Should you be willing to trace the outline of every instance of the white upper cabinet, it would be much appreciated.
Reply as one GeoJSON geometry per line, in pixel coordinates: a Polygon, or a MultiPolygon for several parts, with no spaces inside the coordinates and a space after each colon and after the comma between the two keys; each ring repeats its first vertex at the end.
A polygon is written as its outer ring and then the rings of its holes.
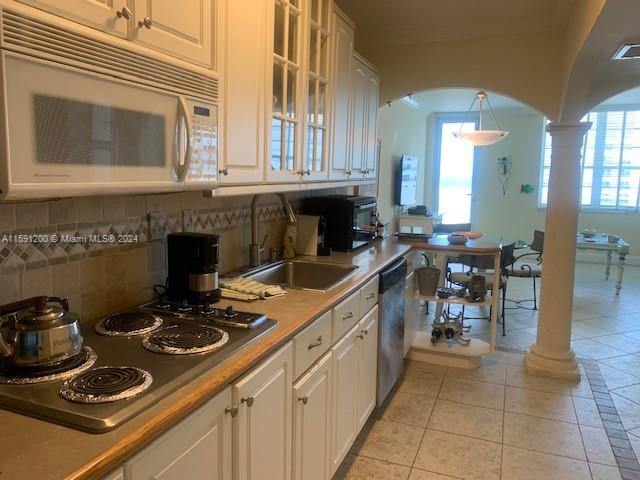
{"type": "Polygon", "coordinates": [[[126,0],[78,0],[74,1],[64,0],[19,0],[20,2],[31,5],[49,12],[85,25],[123,38],[127,36],[127,31],[128,21],[132,16],[131,10],[126,5],[126,0]]]}
{"type": "Polygon", "coordinates": [[[266,133],[268,149],[267,158],[267,180],[271,182],[292,182],[326,180],[328,171],[328,118],[331,51],[332,0],[271,0],[272,10],[269,16],[273,29],[271,48],[272,56],[272,69],[267,78],[267,91],[272,93],[267,100],[270,123],[266,133]]]}
{"type": "Polygon", "coordinates": [[[331,60],[331,50],[330,46],[333,10],[333,2],[329,0],[311,0],[310,19],[308,26],[307,84],[306,121],[303,170],[307,180],[326,180],[328,172],[328,152],[327,145],[329,98],[329,84],[331,60]]]}
{"type": "Polygon", "coordinates": [[[368,69],[367,108],[366,148],[363,175],[366,178],[376,178],[378,151],[377,124],[377,120],[379,97],[379,82],[378,75],[370,69],[368,69]]]}
{"type": "Polygon", "coordinates": [[[260,183],[264,178],[264,110],[265,88],[264,78],[267,67],[271,70],[271,53],[267,52],[265,44],[268,29],[265,21],[270,3],[263,0],[231,0],[222,3],[223,7],[222,37],[225,41],[222,46],[224,86],[224,109],[223,142],[224,152],[219,174],[221,184],[243,184],[260,183]]]}
{"type": "Polygon", "coordinates": [[[291,460],[292,413],[293,349],[291,343],[263,362],[233,386],[233,399],[239,410],[234,422],[234,480],[258,480],[267,479],[290,480],[292,467],[291,460]]]}
{"type": "Polygon", "coordinates": [[[368,88],[367,67],[356,57],[354,56],[352,76],[352,94],[353,102],[352,125],[352,139],[351,164],[348,173],[353,177],[360,177],[362,172],[365,168],[365,160],[367,136],[367,94],[368,88]]]}
{"type": "Polygon", "coordinates": [[[302,88],[304,53],[303,34],[307,4],[307,0],[268,0],[271,7],[268,17],[272,25],[271,52],[271,74],[267,81],[267,91],[272,93],[267,97],[270,120],[267,130],[268,160],[267,180],[274,182],[298,182],[302,175],[301,161],[302,149],[302,103],[306,89],[302,88]]]}
{"type": "Polygon", "coordinates": [[[353,109],[351,167],[351,179],[368,178],[375,178],[377,164],[377,118],[379,95],[379,82],[377,73],[357,54],[353,59],[352,83],[353,87],[353,109]]]}
{"type": "Polygon", "coordinates": [[[134,9],[133,28],[131,38],[138,43],[189,62],[198,64],[207,68],[213,65],[213,32],[214,18],[212,5],[215,0],[181,0],[177,2],[162,0],[134,0],[134,9]]]}
{"type": "Polygon", "coordinates": [[[160,437],[124,465],[125,480],[151,479],[158,480],[231,480],[231,443],[232,439],[231,416],[228,408],[231,404],[231,389],[227,388],[194,413],[160,437]]]}
{"type": "Polygon", "coordinates": [[[336,10],[334,17],[334,23],[335,37],[333,59],[333,78],[334,84],[333,95],[332,124],[331,135],[333,140],[331,156],[330,179],[335,180],[345,180],[349,177],[347,171],[350,163],[351,145],[350,141],[351,129],[352,101],[351,81],[354,46],[354,27],[350,20],[336,10]]]}

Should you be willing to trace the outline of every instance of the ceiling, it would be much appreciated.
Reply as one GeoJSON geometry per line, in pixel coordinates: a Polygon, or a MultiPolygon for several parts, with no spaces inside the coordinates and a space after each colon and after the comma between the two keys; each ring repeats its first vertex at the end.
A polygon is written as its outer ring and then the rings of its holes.
{"type": "MultiPolygon", "coordinates": [[[[438,89],[411,94],[411,99],[417,104],[416,109],[425,115],[433,113],[463,112],[467,111],[476,92],[474,89],[438,89]]],[[[537,111],[518,101],[496,93],[488,92],[491,105],[494,110],[500,112],[510,111],[521,114],[532,113],[537,113],[537,111]]],[[[640,105],[640,86],[614,96],[604,101],[600,105],[640,105]]],[[[478,108],[476,103],[474,110],[478,108]]]]}
{"type": "Polygon", "coordinates": [[[482,38],[492,38],[526,34],[561,31],[565,29],[574,4],[576,0],[385,0],[337,0],[338,5],[355,21],[358,33],[357,38],[368,45],[379,44],[391,45],[414,44],[455,40],[470,40],[482,38]]]}
{"type": "MultiPolygon", "coordinates": [[[[443,113],[450,112],[466,112],[469,108],[476,92],[474,89],[439,89],[422,92],[411,95],[412,100],[418,104],[417,110],[426,115],[435,112],[443,113]]],[[[536,112],[519,101],[494,93],[488,92],[489,100],[493,109],[497,111],[512,110],[521,113],[532,113],[536,112]]],[[[477,102],[473,109],[477,112],[478,106],[477,102]]]]}
{"type": "Polygon", "coordinates": [[[613,96],[602,102],[600,105],[640,105],[640,87],[637,87],[613,96]]]}

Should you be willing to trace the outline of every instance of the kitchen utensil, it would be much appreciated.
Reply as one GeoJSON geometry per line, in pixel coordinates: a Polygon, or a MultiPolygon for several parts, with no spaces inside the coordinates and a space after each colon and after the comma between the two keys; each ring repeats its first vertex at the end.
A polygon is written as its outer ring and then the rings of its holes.
{"type": "Polygon", "coordinates": [[[421,295],[432,296],[436,294],[440,275],[440,269],[430,266],[429,260],[427,256],[423,256],[426,260],[427,264],[425,267],[420,267],[415,269],[415,274],[417,278],[419,291],[421,295]]]}
{"type": "Polygon", "coordinates": [[[83,343],[78,316],[69,311],[68,300],[56,297],[39,296],[8,304],[0,307],[0,327],[0,363],[7,366],[40,366],[53,364],[75,356],[82,350],[83,343]],[[60,306],[51,305],[55,303],[60,306]]]}

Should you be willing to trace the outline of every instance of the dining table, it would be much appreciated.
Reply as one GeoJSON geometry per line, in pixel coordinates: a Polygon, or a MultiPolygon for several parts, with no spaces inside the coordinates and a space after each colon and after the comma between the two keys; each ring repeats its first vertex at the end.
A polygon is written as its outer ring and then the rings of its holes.
{"type": "Polygon", "coordinates": [[[622,285],[625,261],[626,257],[629,253],[629,243],[618,236],[604,233],[600,233],[584,235],[583,233],[578,233],[576,240],[576,250],[589,250],[602,252],[606,253],[605,275],[605,279],[609,279],[612,265],[612,255],[617,254],[617,272],[615,288],[615,294],[619,295],[622,285]]]}

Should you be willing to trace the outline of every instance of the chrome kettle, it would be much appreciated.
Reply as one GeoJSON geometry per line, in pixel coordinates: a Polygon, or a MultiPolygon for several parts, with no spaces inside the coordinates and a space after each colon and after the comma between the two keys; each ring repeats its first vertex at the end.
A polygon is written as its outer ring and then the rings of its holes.
{"type": "Polygon", "coordinates": [[[40,366],[54,364],[80,353],[83,345],[78,316],[69,311],[68,300],[55,297],[38,296],[32,298],[0,306],[0,364],[7,366],[40,366]],[[55,303],[59,305],[50,305],[55,303]]]}

